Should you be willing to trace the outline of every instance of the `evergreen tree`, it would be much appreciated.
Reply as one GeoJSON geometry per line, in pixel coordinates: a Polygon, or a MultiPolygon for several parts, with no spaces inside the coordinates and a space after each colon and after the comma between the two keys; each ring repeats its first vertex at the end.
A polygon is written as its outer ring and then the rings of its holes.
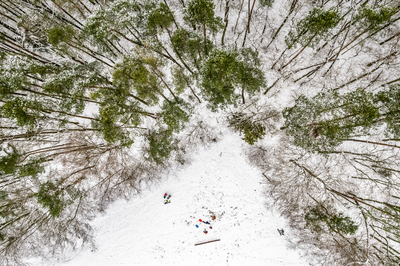
{"type": "Polygon", "coordinates": [[[305,214],[306,226],[308,228],[312,231],[316,233],[321,233],[321,231],[325,230],[324,225],[328,227],[332,231],[339,233],[352,235],[356,233],[358,227],[355,223],[351,218],[346,216],[342,212],[338,213],[330,207],[327,208],[323,206],[319,205],[312,208],[305,214]]]}
{"type": "Polygon", "coordinates": [[[123,90],[128,94],[133,90],[136,91],[138,97],[150,104],[156,104],[159,100],[159,94],[161,94],[161,88],[159,87],[156,75],[151,71],[151,65],[156,66],[158,62],[151,58],[149,59],[144,59],[137,57],[124,57],[123,61],[115,65],[113,71],[113,83],[117,86],[123,90]]]}
{"type": "Polygon", "coordinates": [[[331,30],[339,23],[340,19],[340,13],[336,10],[333,9],[325,10],[317,8],[314,8],[309,14],[296,25],[296,29],[289,32],[285,39],[285,41],[289,49],[294,48],[299,44],[304,47],[310,46],[312,47],[316,44],[318,44],[321,39],[326,39],[329,35],[331,30]]]}
{"type": "Polygon", "coordinates": [[[214,3],[210,0],[191,0],[187,3],[187,7],[185,13],[184,20],[196,29],[197,27],[201,27],[202,31],[205,32],[208,28],[212,33],[216,32],[223,27],[222,18],[218,17],[215,17],[214,7],[214,3]]]}
{"type": "Polygon", "coordinates": [[[215,17],[214,8],[214,4],[212,0],[191,0],[187,3],[187,7],[185,10],[184,20],[196,30],[198,28],[202,31],[204,40],[204,53],[207,55],[210,49],[207,44],[207,30],[211,31],[211,33],[215,33],[219,30],[223,28],[222,18],[218,17],[215,17]]]}
{"type": "Polygon", "coordinates": [[[258,52],[253,50],[250,48],[242,48],[238,56],[237,75],[236,77],[239,85],[242,89],[242,95],[243,103],[245,103],[244,96],[244,92],[247,92],[251,96],[260,91],[260,89],[266,86],[266,82],[264,74],[260,68],[261,66],[258,52]]]}
{"type": "Polygon", "coordinates": [[[261,0],[259,1],[261,6],[265,7],[265,6],[269,7],[273,7],[272,6],[274,2],[274,0],[261,0]]]}
{"type": "Polygon", "coordinates": [[[0,175],[14,175],[20,178],[29,176],[32,177],[37,177],[37,175],[44,172],[44,163],[47,161],[39,156],[35,157],[33,156],[26,160],[22,150],[17,150],[17,148],[9,144],[8,147],[1,150],[7,155],[5,155],[0,157],[0,175]]]}
{"type": "Polygon", "coordinates": [[[212,104],[214,108],[219,105],[233,104],[240,95],[235,94],[235,85],[237,61],[237,52],[233,50],[226,50],[214,49],[204,63],[201,71],[203,78],[202,82],[203,92],[208,101],[212,104]]]}
{"type": "Polygon", "coordinates": [[[229,104],[236,104],[240,94],[235,93],[235,89],[239,87],[242,91],[243,100],[245,91],[251,95],[260,90],[265,84],[265,79],[263,73],[257,68],[259,61],[258,62],[257,54],[249,49],[242,49],[240,54],[235,50],[228,50],[214,49],[204,63],[201,70],[202,78],[202,85],[203,93],[214,109],[217,107],[223,107],[229,104]]]}
{"type": "Polygon", "coordinates": [[[97,46],[103,51],[107,52],[111,56],[116,56],[115,52],[116,48],[111,46],[112,43],[116,42],[121,38],[127,38],[126,35],[131,35],[130,28],[134,27],[137,33],[134,40],[128,38],[129,41],[137,45],[142,46],[143,44],[141,40],[146,30],[144,17],[141,11],[142,10],[136,1],[132,0],[125,0],[121,1],[114,1],[108,8],[100,7],[86,20],[82,33],[82,38],[90,38],[93,44],[97,46]]]}
{"type": "Polygon", "coordinates": [[[176,145],[174,144],[174,140],[172,136],[172,131],[168,130],[162,130],[158,131],[152,131],[146,136],[149,143],[149,147],[147,151],[147,155],[149,160],[153,161],[157,164],[161,164],[170,156],[171,152],[177,149],[176,145]]]}
{"type": "Polygon", "coordinates": [[[147,26],[148,34],[151,35],[156,35],[160,29],[162,30],[167,29],[171,26],[174,21],[174,15],[166,4],[159,2],[156,7],[151,9],[148,14],[147,19],[147,26]]]}
{"type": "Polygon", "coordinates": [[[45,172],[45,163],[47,160],[39,156],[35,157],[33,156],[29,158],[25,164],[21,164],[19,165],[18,174],[19,177],[25,177],[29,176],[35,178],[40,174],[45,172]]]}
{"type": "Polygon", "coordinates": [[[207,56],[205,52],[204,47],[207,47],[210,51],[213,47],[213,43],[208,39],[204,39],[194,32],[192,32],[183,28],[174,31],[171,39],[171,43],[175,53],[180,55],[185,60],[189,60],[191,64],[199,70],[203,59],[207,56]]]}
{"type": "Polygon", "coordinates": [[[264,126],[260,123],[255,122],[249,117],[245,117],[244,114],[240,113],[234,113],[228,120],[230,126],[234,128],[236,130],[244,134],[244,140],[251,145],[252,145],[260,139],[262,139],[266,132],[265,131],[265,126],[264,126]]]}
{"type": "Polygon", "coordinates": [[[123,123],[118,123],[121,115],[123,115],[126,113],[119,113],[115,105],[105,105],[100,108],[100,112],[99,119],[92,121],[92,127],[97,130],[101,132],[104,139],[109,143],[115,143],[119,141],[119,145],[124,146],[130,146],[133,142],[129,135],[131,135],[123,127],[123,123]]]}
{"type": "Polygon", "coordinates": [[[103,83],[104,79],[99,74],[98,64],[94,63],[79,65],[72,63],[64,63],[57,65],[44,64],[35,62],[28,58],[17,56],[9,57],[8,64],[1,65],[0,72],[5,75],[0,75],[0,96],[5,102],[3,109],[5,115],[11,119],[16,119],[19,125],[25,125],[31,128],[41,120],[45,121],[57,117],[63,124],[69,120],[65,116],[76,116],[84,119],[84,116],[77,116],[82,113],[89,99],[86,95],[89,87],[96,86],[103,83]]]}
{"type": "Polygon", "coordinates": [[[179,95],[179,94],[183,93],[188,86],[192,83],[189,77],[184,73],[184,70],[185,69],[176,67],[172,69],[173,84],[174,86],[175,93],[179,95]]]}
{"type": "Polygon", "coordinates": [[[53,74],[51,78],[47,78],[46,81],[42,84],[43,92],[63,98],[59,105],[60,110],[66,112],[70,112],[74,114],[81,114],[83,111],[88,101],[87,94],[89,88],[105,85],[103,84],[107,82],[100,74],[101,69],[97,63],[91,63],[82,65],[70,64],[64,64],[53,74]]]}
{"type": "Polygon", "coordinates": [[[57,189],[57,186],[53,183],[49,181],[48,182],[41,184],[39,191],[35,195],[39,204],[40,204],[44,207],[49,209],[50,215],[54,218],[58,217],[63,209],[65,204],[63,201],[62,196],[63,196],[61,191],[57,189]]]}
{"type": "Polygon", "coordinates": [[[74,203],[79,197],[83,196],[82,192],[77,189],[68,186],[64,187],[61,180],[54,182],[50,181],[40,184],[38,192],[34,194],[39,204],[41,204],[44,208],[48,208],[50,214],[52,218],[56,218],[60,216],[61,212],[65,209],[65,207],[74,203]]]}
{"type": "Polygon", "coordinates": [[[38,126],[39,126],[38,122],[46,118],[43,114],[42,110],[47,109],[39,102],[34,100],[32,101],[27,100],[20,97],[15,97],[13,100],[9,100],[0,107],[0,113],[5,117],[16,121],[17,126],[28,128],[26,129],[31,130],[38,126]]]}
{"type": "Polygon", "coordinates": [[[178,132],[184,128],[184,124],[189,121],[189,116],[186,111],[190,111],[190,108],[188,104],[178,97],[176,100],[172,101],[164,101],[162,108],[161,117],[162,115],[164,123],[168,126],[169,130],[173,131],[178,132]]]}
{"type": "Polygon", "coordinates": [[[381,115],[379,111],[379,106],[375,103],[373,94],[357,88],[356,91],[341,95],[336,92],[331,90],[320,93],[312,98],[309,98],[303,95],[297,98],[295,102],[295,106],[291,108],[287,108],[282,112],[285,119],[285,127],[286,134],[294,137],[294,144],[310,151],[323,151],[332,150],[343,142],[343,140],[353,136],[368,134],[368,129],[380,122],[381,115]]]}
{"type": "Polygon", "coordinates": [[[391,7],[393,8],[382,6],[378,8],[372,8],[366,5],[359,8],[358,13],[354,18],[356,25],[361,29],[372,32],[378,30],[385,23],[390,22],[391,18],[397,11],[399,7],[391,7]]]}
{"type": "Polygon", "coordinates": [[[389,87],[388,91],[381,91],[375,94],[375,100],[380,107],[381,112],[384,120],[383,120],[386,124],[386,132],[389,137],[400,138],[400,84],[396,84],[389,87]]]}
{"type": "Polygon", "coordinates": [[[388,91],[382,91],[374,94],[361,89],[341,95],[334,91],[328,91],[320,93],[311,99],[302,95],[296,101],[294,107],[285,109],[283,115],[286,120],[284,128],[287,134],[293,136],[295,145],[299,146],[307,150],[316,151],[325,151],[332,150],[343,142],[343,140],[351,137],[358,136],[368,135],[370,128],[379,126],[384,122],[386,125],[386,135],[396,138],[400,137],[399,109],[400,89],[400,85],[391,85],[388,91]]]}
{"type": "Polygon", "coordinates": [[[15,173],[17,169],[17,164],[20,162],[22,155],[15,147],[10,145],[9,149],[2,149],[2,153],[3,151],[7,155],[0,157],[0,170],[1,174],[7,175],[15,173]]]}
{"type": "Polygon", "coordinates": [[[48,43],[52,44],[53,46],[58,48],[61,52],[65,53],[69,53],[68,45],[72,40],[75,33],[74,28],[70,25],[57,25],[53,27],[48,29],[47,28],[48,38],[48,43]]]}

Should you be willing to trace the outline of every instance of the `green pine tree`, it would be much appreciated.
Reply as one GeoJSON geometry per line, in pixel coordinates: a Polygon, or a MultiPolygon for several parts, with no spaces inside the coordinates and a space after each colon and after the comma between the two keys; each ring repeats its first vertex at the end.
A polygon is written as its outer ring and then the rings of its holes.
{"type": "Polygon", "coordinates": [[[207,39],[207,30],[214,34],[223,28],[223,23],[222,18],[215,16],[214,8],[214,4],[212,0],[190,0],[187,4],[184,14],[184,19],[188,24],[192,26],[194,30],[198,29],[202,32],[204,41],[203,43],[204,47],[204,52],[206,55],[209,53],[210,47],[206,44],[208,44],[207,39]]]}
{"type": "Polygon", "coordinates": [[[160,31],[158,30],[162,30],[170,28],[174,21],[174,16],[170,9],[169,8],[165,3],[160,2],[155,7],[150,10],[147,16],[147,25],[148,34],[151,35],[155,35],[160,31]]]}
{"type": "Polygon", "coordinates": [[[128,131],[124,128],[124,124],[120,123],[121,117],[124,113],[119,111],[122,110],[115,105],[103,105],[100,109],[100,114],[98,120],[92,120],[92,128],[97,130],[101,132],[104,139],[109,143],[114,143],[119,142],[119,145],[129,147],[133,142],[128,131]]]}
{"type": "Polygon", "coordinates": [[[158,131],[152,131],[146,136],[149,143],[149,148],[147,151],[147,155],[149,160],[153,161],[157,164],[161,164],[170,156],[171,152],[177,149],[176,145],[175,145],[171,130],[160,130],[158,131]]]}
{"type": "Polygon", "coordinates": [[[154,104],[158,103],[161,91],[157,77],[151,70],[151,67],[158,65],[156,59],[145,59],[137,57],[131,57],[125,56],[123,61],[115,65],[113,71],[113,83],[117,86],[122,90],[125,90],[128,95],[132,90],[136,92],[138,97],[150,104],[154,104]]]}
{"type": "Polygon", "coordinates": [[[379,107],[375,102],[373,94],[357,88],[356,91],[341,95],[336,92],[331,90],[320,93],[312,98],[307,97],[302,95],[296,99],[294,107],[287,108],[282,112],[285,119],[285,127],[286,134],[294,137],[294,144],[308,150],[321,152],[334,149],[343,142],[343,140],[351,137],[366,134],[370,128],[380,122],[381,115],[379,111],[379,107]]]}
{"type": "Polygon", "coordinates": [[[399,83],[394,85],[390,86],[388,90],[378,92],[375,96],[375,101],[380,105],[380,109],[385,122],[387,126],[386,131],[388,137],[400,138],[400,87],[399,83]]]}
{"type": "Polygon", "coordinates": [[[314,8],[308,15],[297,24],[295,29],[290,31],[289,32],[285,39],[285,41],[289,49],[294,48],[299,44],[303,47],[311,46],[312,47],[317,44],[318,44],[320,40],[325,39],[329,36],[331,30],[339,23],[340,19],[340,14],[337,10],[333,9],[325,10],[318,8],[314,8]]]}
{"type": "Polygon", "coordinates": [[[210,0],[191,0],[187,2],[187,7],[185,11],[184,20],[196,29],[198,27],[200,27],[202,31],[210,30],[212,32],[216,32],[223,27],[222,18],[215,16],[214,7],[215,9],[214,3],[210,0]]]}
{"type": "Polygon", "coordinates": [[[58,217],[62,211],[65,205],[64,201],[63,203],[62,192],[58,189],[57,185],[49,181],[48,182],[41,184],[39,190],[35,195],[39,204],[40,204],[44,207],[49,209],[50,215],[54,218],[58,217]]]}
{"type": "Polygon", "coordinates": [[[259,61],[257,53],[248,48],[246,48],[239,51],[233,50],[214,49],[204,63],[201,70],[202,80],[202,91],[213,109],[220,107],[224,107],[230,104],[237,104],[237,100],[240,96],[235,89],[241,89],[243,101],[244,101],[244,92],[247,92],[251,95],[260,90],[265,84],[265,79],[263,74],[259,68],[259,61]]]}
{"type": "Polygon", "coordinates": [[[204,47],[207,47],[207,50],[211,50],[214,46],[212,42],[208,38],[204,39],[196,33],[191,31],[181,28],[173,32],[171,39],[171,43],[175,53],[180,55],[184,60],[189,60],[190,64],[195,67],[199,70],[202,62],[206,55],[204,47]]]}
{"type": "Polygon", "coordinates": [[[22,156],[21,152],[16,149],[15,147],[10,145],[8,149],[2,149],[2,150],[6,155],[0,157],[0,170],[1,174],[5,175],[14,174],[17,170],[17,166],[20,161],[22,157],[22,156]]]}
{"type": "Polygon", "coordinates": [[[372,8],[366,5],[359,8],[358,13],[354,16],[354,20],[356,24],[360,29],[372,32],[379,29],[383,24],[389,22],[391,18],[397,11],[399,7],[393,7],[391,8],[383,6],[378,8],[372,8]]]}
{"type": "Polygon", "coordinates": [[[269,7],[273,7],[272,6],[275,0],[261,0],[259,1],[261,6],[265,7],[265,6],[269,7]]]}
{"type": "Polygon", "coordinates": [[[252,145],[260,139],[262,139],[265,135],[266,134],[265,129],[266,131],[265,126],[264,126],[260,123],[252,121],[252,119],[248,117],[245,117],[244,114],[238,112],[233,114],[232,115],[228,120],[229,125],[235,129],[236,130],[244,134],[244,140],[251,145],[252,145]]]}
{"type": "Polygon", "coordinates": [[[189,121],[189,114],[186,112],[191,110],[188,104],[183,100],[179,98],[175,99],[177,100],[171,101],[164,101],[162,108],[161,117],[162,115],[164,123],[168,126],[169,130],[176,132],[180,131],[184,128],[184,124],[189,121]]]}
{"type": "Polygon", "coordinates": [[[324,226],[327,226],[331,231],[338,232],[344,234],[350,235],[354,235],[358,229],[358,227],[355,223],[350,217],[346,216],[342,213],[338,213],[332,208],[328,206],[328,208],[319,205],[312,208],[305,214],[306,228],[309,228],[312,232],[316,233],[320,233],[325,230],[324,226]]]}

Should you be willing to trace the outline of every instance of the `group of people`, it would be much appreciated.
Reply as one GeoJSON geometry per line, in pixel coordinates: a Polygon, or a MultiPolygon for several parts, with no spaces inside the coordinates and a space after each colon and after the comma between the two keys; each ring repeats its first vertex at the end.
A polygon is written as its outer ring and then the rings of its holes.
{"type": "MultiPolygon", "coordinates": [[[[210,229],[212,229],[212,225],[211,227],[210,222],[206,221],[204,221],[201,219],[199,219],[199,222],[202,223],[209,225],[210,225],[209,228],[210,229]]],[[[206,228],[204,228],[203,232],[204,234],[208,234],[208,232],[206,228]]],[[[196,224],[196,228],[199,228],[199,225],[196,224]]]]}
{"type": "MultiPolygon", "coordinates": [[[[172,202],[171,201],[170,199],[172,195],[168,193],[165,193],[164,196],[164,204],[168,204],[172,202]]],[[[210,223],[211,222],[205,221],[204,221],[201,219],[199,219],[200,224],[201,223],[205,223],[203,224],[209,225],[208,229],[212,229],[212,227],[210,223]]],[[[207,228],[204,228],[203,232],[204,234],[208,234],[207,228]]],[[[215,216],[213,212],[209,212],[213,215],[211,216],[214,221],[215,217],[215,216]]],[[[199,225],[196,224],[196,228],[199,228],[199,225]]]]}
{"type": "Polygon", "coordinates": [[[170,198],[171,198],[171,194],[165,193],[164,196],[164,204],[168,204],[171,203],[170,198]]]}
{"type": "MultiPolygon", "coordinates": [[[[166,193],[164,195],[164,204],[168,204],[171,203],[170,197],[173,195],[166,193]]],[[[204,224],[209,225],[208,229],[212,229],[212,227],[209,221],[204,221],[201,219],[199,219],[199,222],[204,224]]],[[[277,229],[279,234],[282,236],[284,235],[284,230],[282,229],[277,229]]],[[[216,218],[214,213],[210,211],[210,212],[212,216],[211,216],[213,220],[216,218]]],[[[203,232],[204,234],[208,234],[207,228],[204,228],[203,232]]],[[[196,228],[199,228],[199,225],[196,224],[196,228]]]]}

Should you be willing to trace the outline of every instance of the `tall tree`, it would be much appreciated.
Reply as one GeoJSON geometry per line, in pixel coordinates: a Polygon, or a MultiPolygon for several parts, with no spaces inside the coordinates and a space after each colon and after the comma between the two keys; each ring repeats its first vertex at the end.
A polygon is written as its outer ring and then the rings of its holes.
{"type": "Polygon", "coordinates": [[[204,48],[205,54],[208,54],[209,48],[207,45],[207,31],[208,29],[211,33],[215,33],[219,30],[223,28],[222,18],[215,16],[214,9],[214,3],[210,0],[192,0],[187,3],[187,7],[185,10],[184,20],[196,30],[198,28],[202,31],[204,40],[204,48]]]}
{"type": "Polygon", "coordinates": [[[219,107],[223,107],[229,104],[237,104],[237,99],[241,96],[236,91],[237,87],[241,89],[243,102],[244,102],[244,92],[248,92],[251,95],[260,90],[265,84],[265,79],[262,71],[258,69],[259,63],[258,54],[250,49],[245,48],[239,51],[233,50],[214,49],[210,54],[208,58],[203,64],[201,72],[203,93],[210,102],[213,108],[219,107]]]}
{"type": "Polygon", "coordinates": [[[328,37],[330,33],[330,30],[334,28],[338,24],[340,20],[340,13],[336,10],[333,9],[325,10],[317,8],[314,8],[309,14],[296,25],[296,29],[289,32],[285,39],[285,41],[289,49],[294,48],[299,44],[303,47],[312,46],[319,43],[320,40],[328,37]]]}
{"type": "Polygon", "coordinates": [[[399,112],[398,106],[399,96],[399,85],[392,85],[388,91],[382,91],[374,94],[358,88],[356,91],[342,94],[332,90],[320,93],[312,98],[301,95],[295,102],[295,106],[284,110],[283,115],[286,120],[284,128],[287,134],[294,137],[294,143],[299,146],[307,150],[316,151],[326,151],[333,150],[345,140],[354,137],[368,135],[371,128],[380,126],[383,123],[387,124],[385,132],[392,138],[399,138],[399,124],[398,120],[399,112]]]}

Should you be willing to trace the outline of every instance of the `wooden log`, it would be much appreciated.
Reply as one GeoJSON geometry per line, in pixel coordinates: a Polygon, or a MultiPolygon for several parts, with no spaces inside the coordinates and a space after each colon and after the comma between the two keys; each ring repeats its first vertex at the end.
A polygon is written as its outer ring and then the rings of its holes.
{"type": "Polygon", "coordinates": [[[196,246],[209,243],[213,242],[220,241],[220,239],[215,239],[217,240],[206,241],[208,242],[203,242],[195,244],[195,246],[196,246]]]}

